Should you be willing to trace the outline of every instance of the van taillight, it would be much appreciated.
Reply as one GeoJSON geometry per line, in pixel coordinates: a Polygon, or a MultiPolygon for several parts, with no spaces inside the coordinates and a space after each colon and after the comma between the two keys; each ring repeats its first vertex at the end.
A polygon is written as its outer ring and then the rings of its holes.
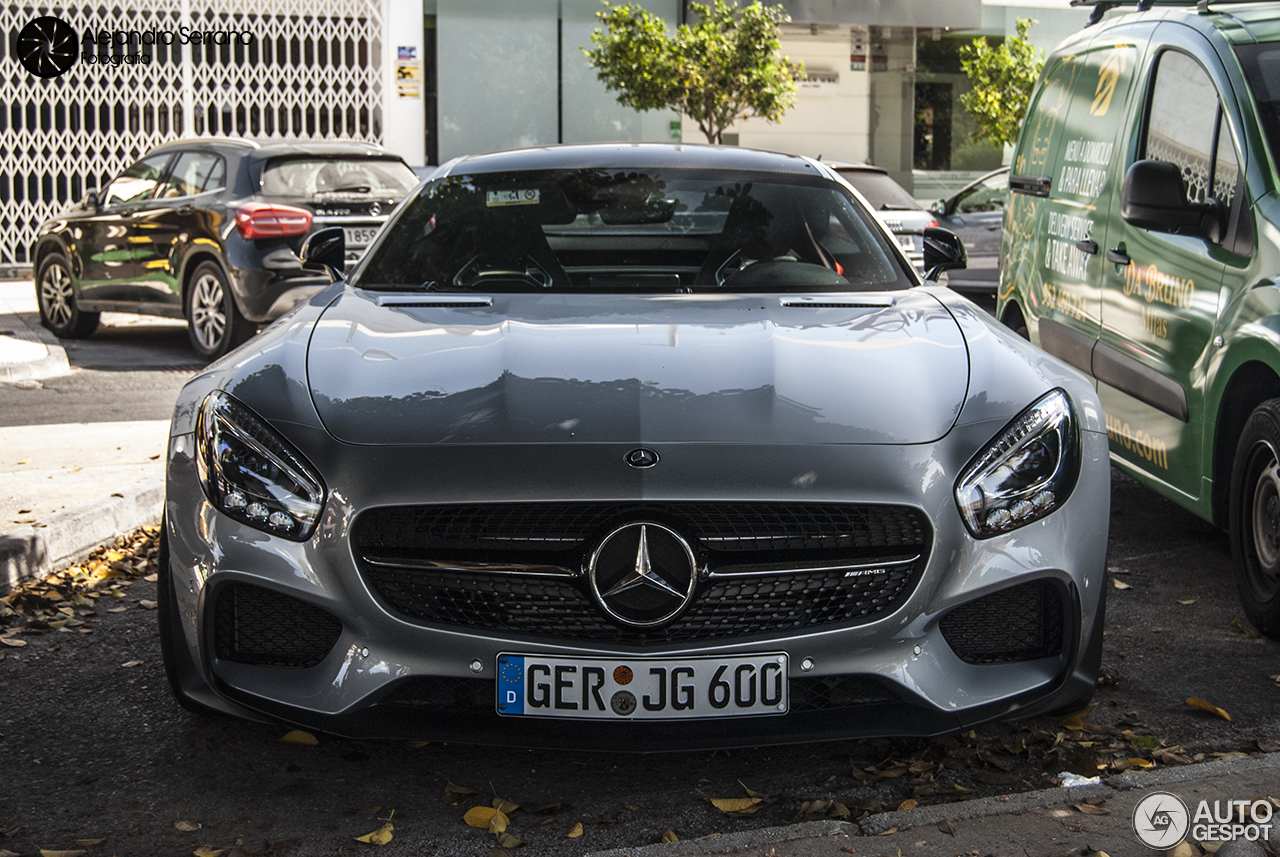
{"type": "Polygon", "coordinates": [[[250,203],[238,209],[235,216],[237,229],[243,238],[250,240],[304,235],[310,230],[312,223],[312,215],[309,211],[291,206],[260,203],[250,203]]]}

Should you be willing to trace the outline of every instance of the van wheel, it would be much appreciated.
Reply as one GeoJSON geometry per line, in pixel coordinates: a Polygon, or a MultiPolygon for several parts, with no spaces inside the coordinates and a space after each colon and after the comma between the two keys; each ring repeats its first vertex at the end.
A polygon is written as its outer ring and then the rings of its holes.
{"type": "Polygon", "coordinates": [[[66,258],[58,253],[50,253],[42,261],[37,275],[36,286],[39,311],[42,324],[59,338],[76,339],[87,337],[96,331],[100,323],[100,314],[96,312],[84,312],[80,308],[70,272],[70,266],[66,258]]]}
{"type": "Polygon", "coordinates": [[[240,312],[227,280],[220,267],[212,262],[203,262],[193,272],[187,289],[185,312],[188,324],[189,338],[194,351],[202,358],[208,360],[217,359],[252,336],[255,331],[254,327],[240,312]]]}
{"type": "Polygon", "coordinates": [[[1240,436],[1233,464],[1230,489],[1229,528],[1232,555],[1241,602],[1248,619],[1260,632],[1273,639],[1280,640],[1280,399],[1271,399],[1258,406],[1251,414],[1240,436]]]}

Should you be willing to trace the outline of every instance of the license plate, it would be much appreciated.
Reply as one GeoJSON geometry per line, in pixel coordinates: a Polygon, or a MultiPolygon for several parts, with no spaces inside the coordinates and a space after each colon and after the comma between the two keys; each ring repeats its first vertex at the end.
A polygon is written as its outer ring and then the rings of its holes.
{"type": "Polygon", "coordinates": [[[360,248],[367,247],[372,242],[380,227],[343,227],[346,248],[360,248]]]}
{"type": "Polygon", "coordinates": [[[497,663],[497,714],[580,719],[680,719],[787,713],[789,703],[787,657],[783,652],[734,657],[658,659],[641,658],[627,659],[560,658],[535,655],[500,654],[497,663]]]}

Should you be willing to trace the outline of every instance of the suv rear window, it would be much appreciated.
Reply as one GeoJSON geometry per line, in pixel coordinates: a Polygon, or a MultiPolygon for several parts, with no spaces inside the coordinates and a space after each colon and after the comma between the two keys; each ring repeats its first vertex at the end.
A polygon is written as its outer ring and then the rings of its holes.
{"type": "Polygon", "coordinates": [[[396,158],[282,158],[269,161],[262,173],[262,191],[264,195],[279,198],[299,198],[353,196],[358,197],[371,194],[403,196],[419,184],[417,177],[404,162],[396,158]]]}

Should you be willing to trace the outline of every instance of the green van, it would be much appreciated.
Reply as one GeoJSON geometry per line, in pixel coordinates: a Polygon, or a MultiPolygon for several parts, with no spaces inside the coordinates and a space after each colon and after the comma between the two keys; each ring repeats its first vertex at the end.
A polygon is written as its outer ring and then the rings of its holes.
{"type": "Polygon", "coordinates": [[[1093,378],[1104,407],[1114,464],[1157,491],[1229,531],[1242,604],[1256,628],[1280,640],[1280,3],[1074,2],[1094,7],[1090,24],[1051,53],[1028,112],[1012,165],[997,312],[1002,321],[1093,378]],[[1133,12],[1103,14],[1121,5],[1138,6],[1133,12]]]}

